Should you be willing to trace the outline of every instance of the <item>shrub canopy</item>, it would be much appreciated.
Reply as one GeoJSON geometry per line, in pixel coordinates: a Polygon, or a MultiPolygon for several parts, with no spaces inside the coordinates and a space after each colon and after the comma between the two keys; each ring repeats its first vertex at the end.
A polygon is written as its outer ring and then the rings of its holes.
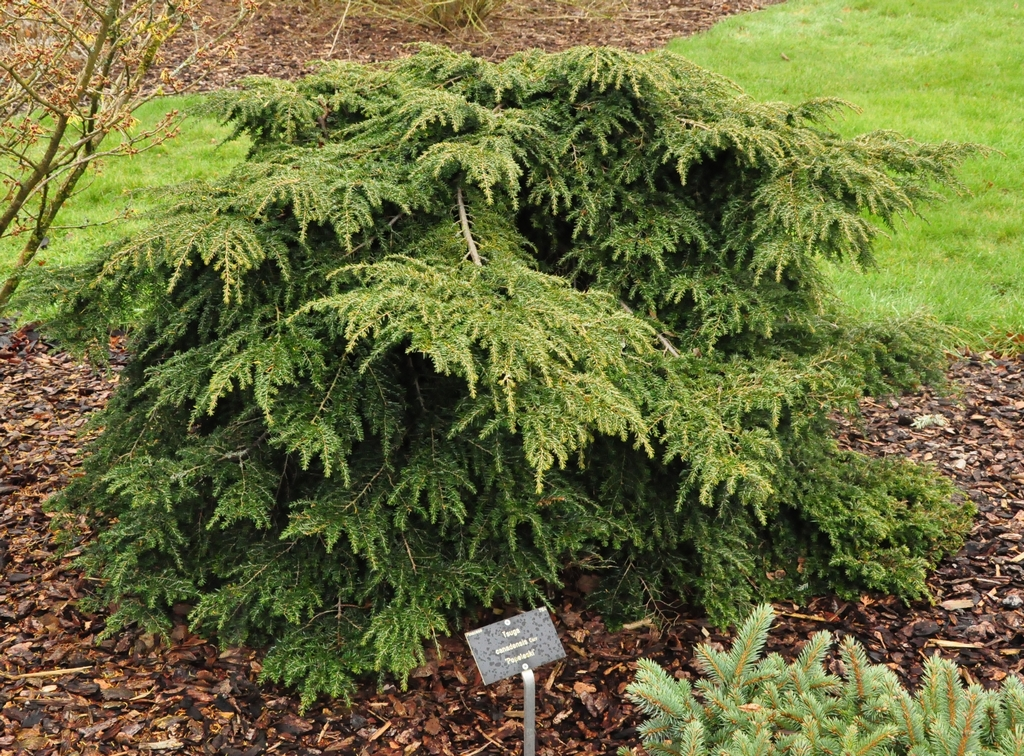
{"type": "Polygon", "coordinates": [[[603,48],[517,55],[498,65],[430,46],[411,58],[381,65],[329,64],[297,84],[261,78],[213,99],[217,109],[252,141],[251,158],[223,180],[174,188],[152,227],[65,279],[62,337],[80,344],[105,337],[110,324],[130,323],[134,358],[101,422],[107,427],[61,505],[102,527],[86,558],[120,607],[110,623],[162,621],[165,606],[190,601],[193,621],[228,641],[271,642],[266,673],[320,692],[343,693],[353,675],[373,669],[404,674],[422,660],[422,640],[444,632],[466,607],[504,601],[535,606],[569,569],[597,570],[604,576],[597,600],[628,613],[667,589],[687,593],[723,623],[757,596],[801,596],[826,586],[846,594],[872,588],[908,596],[925,594],[924,571],[958,542],[972,514],[931,471],[840,451],[830,435],[829,413],[854,407],[858,396],[936,376],[935,332],[924,319],[866,324],[839,314],[821,267],[827,259],[868,265],[875,221],[890,225],[949,183],[968,146],[916,144],[887,131],[845,140],[820,124],[843,104],[825,99],[794,106],[754,102],[729,82],[667,52],[639,56],[603,48]]]}

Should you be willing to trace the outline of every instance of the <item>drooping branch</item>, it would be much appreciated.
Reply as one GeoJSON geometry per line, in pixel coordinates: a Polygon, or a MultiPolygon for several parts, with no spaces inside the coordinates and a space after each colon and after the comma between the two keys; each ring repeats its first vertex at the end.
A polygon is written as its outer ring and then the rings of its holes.
{"type": "MultiPolygon", "coordinates": [[[[668,353],[669,352],[673,357],[679,357],[680,353],[672,344],[663,333],[658,333],[657,337],[659,341],[668,353]]],[[[630,314],[634,314],[633,309],[628,306],[623,300],[620,300],[620,304],[623,309],[630,314]]]]}
{"type": "Polygon", "coordinates": [[[477,246],[472,236],[460,184],[457,188],[457,202],[463,235],[466,241],[468,249],[468,255],[477,266],[482,266],[482,260],[479,254],[477,246]]]}

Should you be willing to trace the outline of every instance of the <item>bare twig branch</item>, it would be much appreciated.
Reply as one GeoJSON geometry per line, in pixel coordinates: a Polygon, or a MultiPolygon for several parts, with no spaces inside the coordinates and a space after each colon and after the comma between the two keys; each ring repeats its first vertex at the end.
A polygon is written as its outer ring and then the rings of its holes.
{"type": "Polygon", "coordinates": [[[238,29],[241,25],[247,21],[252,12],[252,7],[248,4],[242,4],[238,13],[230,25],[214,38],[205,44],[197,46],[190,55],[181,62],[171,73],[172,78],[178,76],[186,69],[195,64],[199,57],[222,43],[238,29]]]}
{"type": "Polygon", "coordinates": [[[407,355],[407,361],[411,376],[412,376],[416,395],[419,404],[423,410],[426,410],[426,406],[424,401],[415,366],[412,360],[411,355],[407,355]]]}
{"type": "MultiPolygon", "coordinates": [[[[663,333],[659,333],[657,337],[659,341],[668,353],[669,353],[674,357],[680,357],[680,353],[672,344],[663,333]]],[[[634,314],[633,309],[628,306],[625,301],[620,300],[620,304],[623,309],[630,314],[634,314]]]]}
{"type": "Polygon", "coordinates": [[[79,230],[81,229],[99,227],[118,223],[132,217],[132,211],[128,208],[120,211],[115,215],[104,220],[98,221],[89,221],[79,224],[60,225],[56,224],[50,226],[51,231],[79,230]]]}
{"type": "Polygon", "coordinates": [[[27,679],[37,679],[39,678],[72,675],[91,670],[89,665],[80,667],[57,669],[12,675],[3,674],[3,676],[10,680],[27,679]]]}
{"type": "MultiPolygon", "coordinates": [[[[352,248],[352,250],[347,254],[352,255],[369,245],[378,237],[372,237],[352,248]]],[[[391,218],[388,223],[389,227],[393,228],[397,221],[403,217],[404,213],[401,212],[391,218]]],[[[335,274],[333,272],[327,276],[330,278],[335,274]]]]}
{"type": "Polygon", "coordinates": [[[644,617],[642,619],[622,625],[623,630],[631,631],[643,628],[647,628],[653,630],[659,630],[657,624],[649,617],[644,617]]]}
{"type": "Polygon", "coordinates": [[[457,188],[457,196],[456,196],[459,214],[463,235],[466,241],[468,249],[468,255],[477,266],[483,265],[477,246],[472,236],[460,184],[457,188]]]}
{"type": "Polygon", "coordinates": [[[107,156],[134,155],[177,134],[178,112],[170,113],[154,127],[135,131],[134,111],[162,93],[162,84],[174,85],[177,74],[223,44],[252,12],[258,0],[240,0],[236,19],[208,41],[200,41],[174,72],[164,72],[158,81],[152,77],[162,45],[185,27],[197,28],[201,0],[28,0],[18,3],[0,2],[0,123],[5,124],[0,140],[4,184],[0,189],[0,238],[30,233],[6,281],[0,281],[0,311],[7,305],[27,265],[31,262],[62,206],[78,191],[77,184],[92,163],[107,156]],[[116,132],[122,136],[115,146],[101,149],[104,138],[116,132]]]}
{"type": "Polygon", "coordinates": [[[353,0],[347,0],[346,6],[340,21],[337,25],[335,33],[330,48],[326,57],[329,59],[333,56],[340,35],[344,28],[353,0]]]}

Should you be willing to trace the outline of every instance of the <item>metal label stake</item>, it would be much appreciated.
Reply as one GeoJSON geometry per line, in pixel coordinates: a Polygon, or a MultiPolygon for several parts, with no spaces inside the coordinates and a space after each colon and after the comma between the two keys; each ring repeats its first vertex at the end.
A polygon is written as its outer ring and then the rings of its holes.
{"type": "Polygon", "coordinates": [[[565,657],[565,652],[547,609],[539,608],[469,632],[466,637],[484,683],[488,685],[519,673],[522,677],[524,688],[524,756],[536,756],[536,688],[534,670],[539,666],[565,657]]]}
{"type": "Polygon", "coordinates": [[[536,744],[535,701],[536,695],[535,676],[533,670],[527,668],[523,670],[522,675],[524,687],[524,756],[535,756],[536,744]]]}

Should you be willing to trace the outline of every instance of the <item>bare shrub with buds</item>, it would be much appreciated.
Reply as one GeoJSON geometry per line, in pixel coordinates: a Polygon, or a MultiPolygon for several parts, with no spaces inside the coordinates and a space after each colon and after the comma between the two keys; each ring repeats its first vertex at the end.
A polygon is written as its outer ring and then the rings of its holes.
{"type": "Polygon", "coordinates": [[[179,113],[171,112],[153,126],[140,129],[133,113],[142,105],[156,97],[181,90],[179,74],[197,63],[230,52],[228,42],[237,28],[252,13],[254,0],[241,0],[235,22],[212,38],[203,38],[198,0],[0,0],[0,211],[0,238],[23,237],[10,276],[0,286],[0,312],[6,307],[25,270],[45,243],[56,216],[92,163],[108,157],[132,155],[161,143],[176,134],[179,113]],[[160,50],[171,38],[186,32],[195,37],[189,54],[173,69],[161,67],[160,50]]]}

